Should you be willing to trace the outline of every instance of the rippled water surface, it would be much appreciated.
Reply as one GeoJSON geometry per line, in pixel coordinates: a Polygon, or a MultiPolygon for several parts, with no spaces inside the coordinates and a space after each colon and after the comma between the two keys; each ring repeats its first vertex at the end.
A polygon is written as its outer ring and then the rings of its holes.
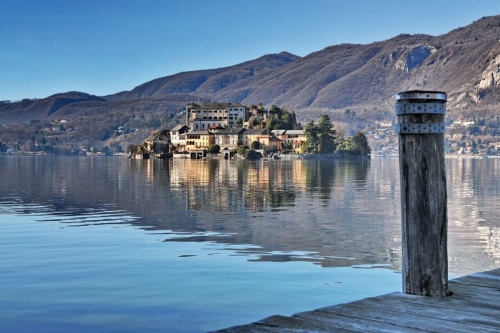
{"type": "MultiPolygon", "coordinates": [[[[313,160],[247,162],[243,161],[136,160],[114,157],[1,157],[0,162],[0,284],[0,332],[201,332],[247,323],[275,314],[285,315],[390,292],[401,290],[400,259],[400,209],[398,160],[390,158],[367,161],[313,160]]],[[[447,159],[450,275],[455,276],[498,267],[500,259],[500,203],[499,159],[447,159]]]]}

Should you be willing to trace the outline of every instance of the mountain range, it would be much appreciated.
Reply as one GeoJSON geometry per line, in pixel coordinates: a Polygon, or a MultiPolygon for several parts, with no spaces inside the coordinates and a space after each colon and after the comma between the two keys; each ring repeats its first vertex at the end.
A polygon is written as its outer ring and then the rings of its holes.
{"type": "Polygon", "coordinates": [[[222,102],[238,102],[246,105],[262,103],[266,106],[276,105],[295,110],[299,120],[313,119],[322,113],[333,114],[350,109],[361,115],[366,111],[369,118],[378,112],[386,118],[393,115],[394,96],[396,92],[415,89],[444,91],[448,93],[448,110],[453,114],[469,114],[477,112],[492,112],[500,109],[500,15],[482,18],[466,26],[457,28],[440,36],[401,34],[390,39],[365,45],[355,44],[344,44],[331,46],[303,57],[297,56],[287,52],[265,55],[257,59],[228,67],[185,72],[159,78],[140,85],[131,90],[105,96],[94,96],[80,92],[59,93],[36,101],[28,99],[17,102],[0,101],[0,125],[11,125],[57,119],[80,120],[84,123],[119,121],[109,126],[126,125],[128,119],[164,119],[160,122],[163,126],[167,121],[178,122],[183,121],[177,115],[186,103],[215,101],[222,102]]]}

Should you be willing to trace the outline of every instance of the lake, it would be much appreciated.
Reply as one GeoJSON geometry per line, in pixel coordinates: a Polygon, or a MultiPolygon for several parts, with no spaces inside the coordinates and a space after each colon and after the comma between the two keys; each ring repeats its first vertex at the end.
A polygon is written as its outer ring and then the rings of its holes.
{"type": "MultiPolygon", "coordinates": [[[[369,160],[283,160],[275,161],[179,160],[129,160],[123,157],[0,157],[0,284],[0,332],[203,332],[252,322],[276,314],[286,315],[401,290],[401,249],[399,175],[398,158],[373,158],[369,160]]],[[[500,159],[455,158],[447,158],[449,235],[448,244],[450,277],[496,268],[500,265],[500,159]]]]}

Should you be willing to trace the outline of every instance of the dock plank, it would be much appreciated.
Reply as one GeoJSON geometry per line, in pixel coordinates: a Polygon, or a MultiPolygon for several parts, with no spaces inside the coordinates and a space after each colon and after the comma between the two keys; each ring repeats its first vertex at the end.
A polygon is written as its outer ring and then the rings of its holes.
{"type": "Polygon", "coordinates": [[[499,293],[488,292],[486,295],[481,293],[488,291],[488,288],[482,288],[487,290],[478,290],[477,287],[466,285],[457,285],[453,287],[454,295],[446,298],[439,298],[423,297],[398,293],[393,294],[393,299],[404,299],[406,302],[419,304],[431,307],[438,307],[445,311],[448,309],[462,310],[466,309],[471,312],[486,315],[498,316],[500,313],[500,304],[498,301],[499,293]]]}
{"type": "Polygon", "coordinates": [[[454,294],[448,297],[430,297],[410,295],[397,292],[380,296],[295,314],[289,317],[283,316],[273,316],[251,324],[233,327],[221,330],[216,332],[235,333],[276,332],[392,332],[495,332],[500,332],[500,274],[500,268],[491,271],[473,274],[456,279],[449,282],[449,288],[454,294]]]}
{"type": "MultiPolygon", "coordinates": [[[[261,321],[246,325],[238,326],[216,331],[220,333],[230,333],[234,332],[243,333],[268,332],[309,332],[311,331],[325,333],[332,332],[331,326],[325,327],[322,323],[303,320],[294,316],[290,317],[280,316],[275,316],[269,317],[261,321]]],[[[348,333],[353,333],[358,332],[340,328],[335,332],[348,333]]]]}
{"type": "Polygon", "coordinates": [[[491,315],[472,312],[467,309],[461,308],[460,309],[446,308],[446,311],[443,311],[443,307],[438,307],[431,304],[426,305],[415,303],[411,304],[411,306],[407,306],[406,302],[398,301],[388,297],[386,298],[378,297],[380,298],[367,299],[367,305],[387,311],[392,311],[404,316],[411,315],[420,316],[424,321],[426,318],[430,318],[461,323],[474,323],[474,325],[479,325],[487,327],[492,327],[496,328],[500,327],[500,318],[495,311],[492,316],[491,315]]]}
{"type": "Polygon", "coordinates": [[[458,278],[454,280],[453,279],[453,283],[457,283],[474,285],[486,287],[494,288],[499,285],[500,279],[500,275],[492,275],[481,273],[477,273],[475,274],[474,274],[458,278]]]}
{"type": "MultiPolygon", "coordinates": [[[[401,325],[401,318],[405,318],[404,322],[405,326],[418,329],[424,328],[428,331],[434,331],[437,327],[447,328],[456,332],[468,332],[475,331],[478,325],[482,327],[482,331],[491,331],[496,332],[498,327],[500,327],[500,318],[496,318],[492,316],[471,313],[463,309],[459,310],[454,310],[448,309],[444,312],[442,308],[425,306],[419,304],[393,300],[390,297],[386,298],[373,298],[364,300],[360,302],[349,303],[342,307],[333,308],[334,313],[339,313],[339,310],[345,311],[347,315],[357,315],[377,321],[383,321],[397,325],[401,325]]],[[[325,309],[326,312],[331,313],[329,309],[325,309]]]]}

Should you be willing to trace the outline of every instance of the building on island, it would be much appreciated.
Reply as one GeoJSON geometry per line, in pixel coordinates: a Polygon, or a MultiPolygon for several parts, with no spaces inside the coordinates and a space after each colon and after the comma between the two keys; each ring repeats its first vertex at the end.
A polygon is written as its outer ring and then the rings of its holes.
{"type": "Polygon", "coordinates": [[[246,129],[243,133],[243,143],[247,146],[252,147],[253,142],[259,142],[261,148],[263,145],[268,146],[267,142],[269,141],[270,134],[268,129],[264,128],[265,129],[246,129]]]}
{"type": "Polygon", "coordinates": [[[253,109],[251,118],[247,107],[238,103],[209,103],[201,105],[190,103],[186,108],[185,124],[178,125],[170,130],[162,130],[154,133],[143,142],[149,153],[168,153],[172,152],[174,157],[199,158],[206,157],[210,146],[215,144],[219,146],[222,156],[230,159],[238,147],[243,145],[255,149],[263,149],[271,151],[284,151],[302,154],[307,140],[304,130],[274,130],[270,131],[266,128],[257,128],[266,125],[262,122],[266,117],[266,112],[262,109],[253,109]]]}
{"type": "Polygon", "coordinates": [[[185,140],[181,140],[181,139],[180,135],[188,132],[190,128],[185,125],[178,125],[173,128],[172,128],[170,132],[171,136],[171,142],[174,147],[178,147],[186,145],[185,144],[185,140]]]}
{"type": "Polygon", "coordinates": [[[214,132],[215,140],[215,144],[219,145],[221,150],[228,150],[237,149],[238,145],[242,143],[244,128],[229,128],[227,129],[218,130],[214,132]]]}
{"type": "Polygon", "coordinates": [[[307,140],[304,130],[272,130],[272,134],[280,140],[280,145],[278,149],[283,150],[293,151],[295,153],[303,153],[303,146],[307,140]]]}
{"type": "Polygon", "coordinates": [[[170,152],[171,142],[171,136],[169,130],[161,130],[154,133],[144,141],[147,153],[170,152]]]}
{"type": "Polygon", "coordinates": [[[192,131],[185,134],[185,138],[186,142],[185,145],[186,151],[198,151],[207,150],[210,145],[214,143],[214,133],[204,130],[206,131],[192,131]]]}
{"type": "Polygon", "coordinates": [[[220,126],[226,128],[231,128],[235,127],[240,118],[242,123],[248,119],[248,110],[246,106],[238,103],[208,103],[203,105],[199,105],[195,103],[191,103],[186,106],[186,123],[185,125],[189,127],[191,131],[207,130],[213,126],[220,126]]]}

